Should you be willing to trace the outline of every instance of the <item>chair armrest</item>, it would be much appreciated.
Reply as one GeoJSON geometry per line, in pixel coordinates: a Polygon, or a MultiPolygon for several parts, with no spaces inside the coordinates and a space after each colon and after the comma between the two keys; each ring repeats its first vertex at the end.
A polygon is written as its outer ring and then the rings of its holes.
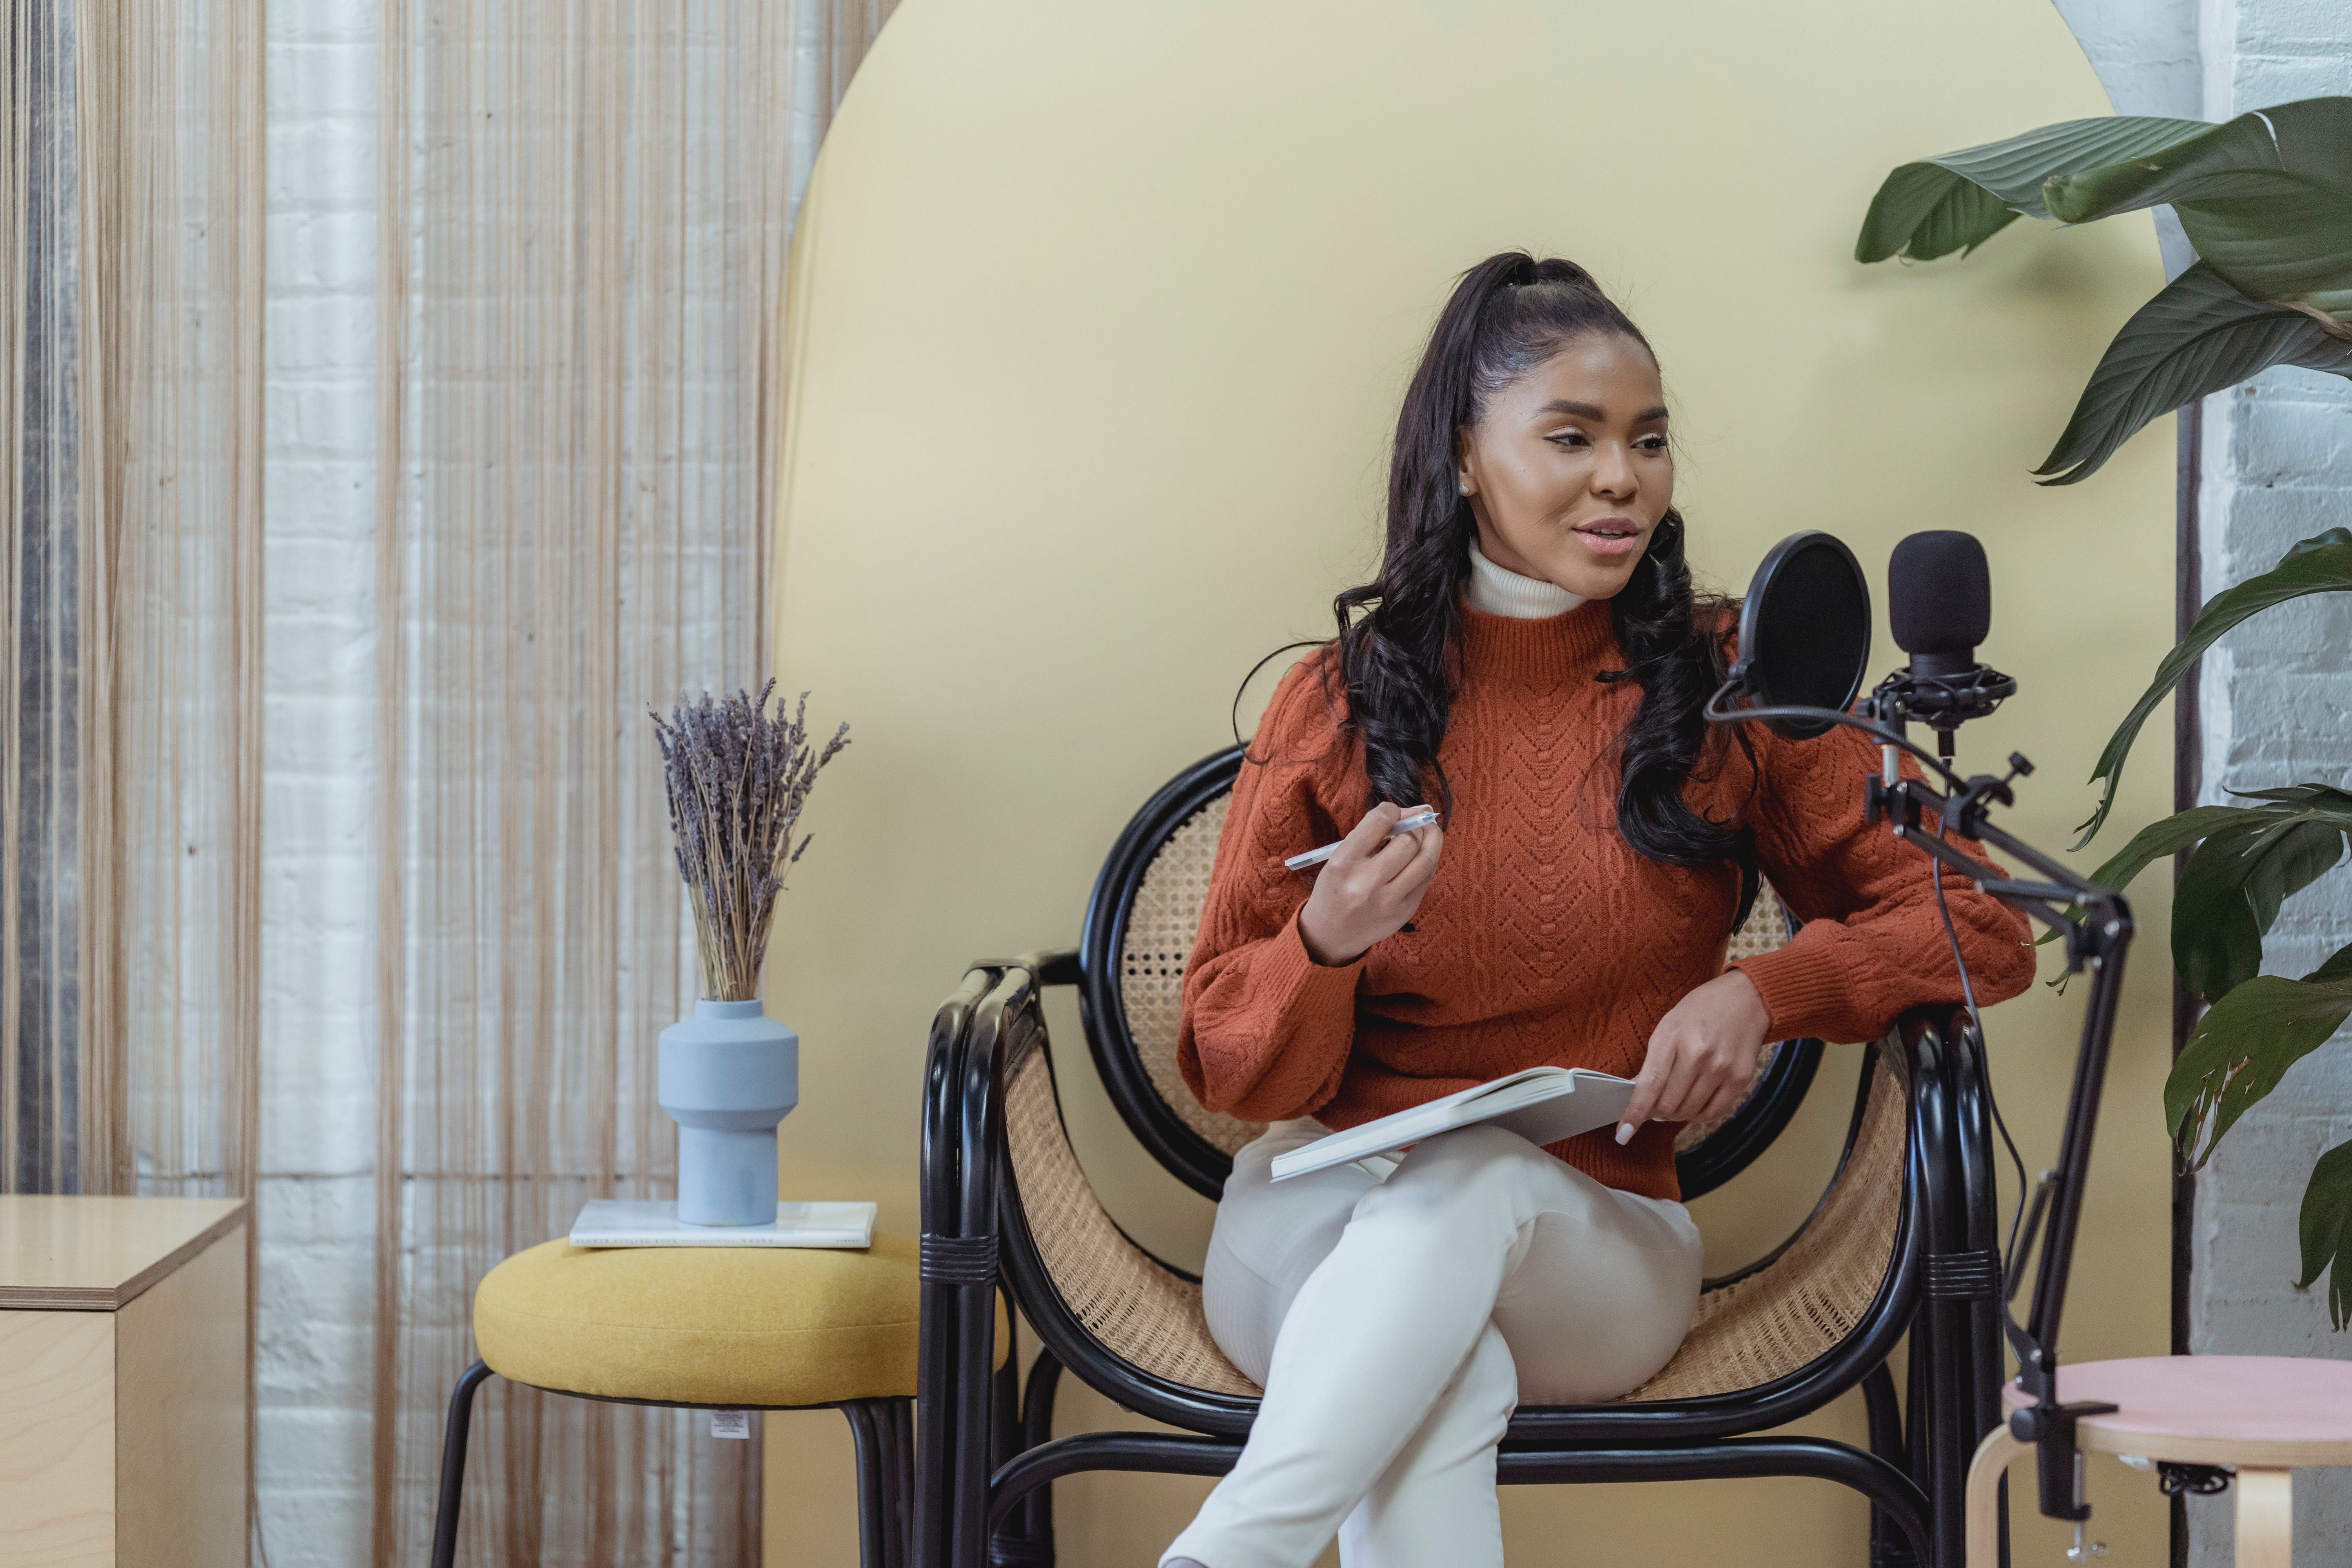
{"type": "Polygon", "coordinates": [[[992,1355],[1000,1273],[997,1215],[1003,1110],[997,1091],[1001,1057],[1017,1039],[1034,980],[1020,963],[976,964],[936,1016],[929,1041],[922,1127],[922,1231],[918,1363],[917,1468],[932,1482],[916,1489],[913,1523],[919,1562],[985,1562],[984,1515],[950,1505],[952,1497],[985,1497],[992,1451],[992,1355]]]}
{"type": "Polygon", "coordinates": [[[1003,970],[1017,967],[1030,971],[1037,984],[1044,986],[1077,985],[1082,978],[1078,952],[1076,949],[1034,950],[1013,959],[983,959],[975,961],[971,968],[1003,970]]]}
{"type": "Polygon", "coordinates": [[[1078,950],[1071,948],[1033,952],[1024,955],[1019,962],[1034,974],[1039,984],[1045,986],[1074,986],[1080,983],[1081,973],[1078,950]]]}

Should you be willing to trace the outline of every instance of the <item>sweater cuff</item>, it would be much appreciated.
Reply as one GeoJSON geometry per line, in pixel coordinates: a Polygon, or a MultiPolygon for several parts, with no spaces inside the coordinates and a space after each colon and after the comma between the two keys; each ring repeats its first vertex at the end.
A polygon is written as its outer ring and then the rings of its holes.
{"type": "Polygon", "coordinates": [[[1810,1037],[1834,1038],[1855,1011],[1840,955],[1832,949],[1792,943],[1769,952],[1738,960],[1727,966],[1745,973],[1765,1005],[1770,1020],[1767,1038],[1774,1040],[1810,1037]]]}
{"type": "Polygon", "coordinates": [[[1284,1012],[1291,1016],[1318,1011],[1339,998],[1352,1013],[1352,1000],[1368,952],[1345,964],[1327,965],[1317,963],[1307,947],[1298,920],[1303,909],[1286,922],[1282,936],[1273,943],[1263,982],[1285,1000],[1284,1012]]]}

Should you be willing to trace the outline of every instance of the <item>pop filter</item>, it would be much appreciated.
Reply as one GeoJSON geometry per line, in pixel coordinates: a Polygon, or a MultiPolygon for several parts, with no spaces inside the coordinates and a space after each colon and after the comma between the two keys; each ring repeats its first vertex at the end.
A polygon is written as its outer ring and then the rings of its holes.
{"type": "MultiPolygon", "coordinates": [[[[1757,708],[1796,707],[1846,711],[1860,693],[1872,642],[1868,587],[1854,556],[1843,542],[1826,531],[1808,531],[1791,535],[1774,547],[1756,571],[1741,610],[1737,660],[1730,673],[1757,708]]],[[[1828,719],[1776,718],[1766,721],[1774,731],[1791,739],[1811,739],[1834,727],[1828,719]]]]}

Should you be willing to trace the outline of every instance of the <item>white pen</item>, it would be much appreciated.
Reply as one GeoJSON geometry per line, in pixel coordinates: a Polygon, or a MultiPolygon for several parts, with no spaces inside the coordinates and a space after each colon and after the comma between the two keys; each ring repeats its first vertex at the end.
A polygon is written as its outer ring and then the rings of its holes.
{"type": "MultiPolygon", "coordinates": [[[[1435,824],[1439,816],[1434,807],[1421,805],[1411,809],[1390,828],[1389,837],[1435,824]]],[[[1284,863],[1286,868],[1297,871],[1322,863],[1332,857],[1341,846],[1336,842],[1286,858],[1284,863]]]]}

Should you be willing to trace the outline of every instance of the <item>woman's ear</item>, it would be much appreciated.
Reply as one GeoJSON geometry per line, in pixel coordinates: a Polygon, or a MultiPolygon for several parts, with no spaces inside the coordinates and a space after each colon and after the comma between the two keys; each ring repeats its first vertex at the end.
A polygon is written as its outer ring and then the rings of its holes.
{"type": "Polygon", "coordinates": [[[1458,427],[1455,449],[1455,465],[1458,493],[1465,497],[1475,496],[1479,490],[1473,458],[1475,450],[1474,434],[1468,426],[1458,427]]]}

